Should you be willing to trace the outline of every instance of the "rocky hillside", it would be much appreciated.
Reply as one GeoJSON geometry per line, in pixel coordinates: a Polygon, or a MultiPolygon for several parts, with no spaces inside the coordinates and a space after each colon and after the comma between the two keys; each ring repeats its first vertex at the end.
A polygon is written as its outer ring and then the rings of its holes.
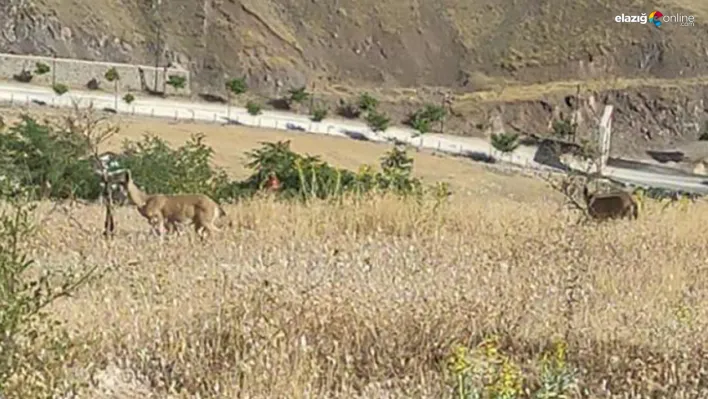
{"type": "MultiPolygon", "coordinates": [[[[708,1],[692,0],[634,1],[496,0],[380,1],[360,0],[150,0],[6,0],[0,13],[0,44],[5,51],[104,60],[154,64],[158,47],[162,64],[175,63],[192,70],[194,92],[223,93],[224,75],[247,75],[250,86],[269,96],[294,86],[308,85],[329,100],[358,93],[362,88],[377,88],[392,112],[401,117],[421,100],[439,101],[439,87],[459,93],[476,93],[454,104],[459,117],[449,126],[460,133],[479,134],[480,113],[500,112],[508,118],[520,107],[529,114],[544,101],[562,108],[566,96],[576,91],[575,80],[582,84],[584,90],[598,97],[629,96],[648,96],[647,107],[668,107],[702,99],[703,92],[667,92],[660,88],[702,84],[701,76],[708,76],[708,32],[703,21],[708,21],[708,1]],[[615,15],[649,13],[656,7],[665,14],[695,15],[696,26],[624,24],[614,22],[615,15]],[[634,79],[628,94],[616,93],[619,80],[634,79]],[[642,80],[651,79],[653,88],[644,94],[642,80]],[[556,82],[565,82],[558,91],[556,82]]],[[[637,120],[631,129],[645,127],[656,122],[637,120]]],[[[533,120],[530,128],[543,129],[544,123],[533,120]]],[[[642,112],[623,107],[623,111],[642,117],[642,112]]]]}

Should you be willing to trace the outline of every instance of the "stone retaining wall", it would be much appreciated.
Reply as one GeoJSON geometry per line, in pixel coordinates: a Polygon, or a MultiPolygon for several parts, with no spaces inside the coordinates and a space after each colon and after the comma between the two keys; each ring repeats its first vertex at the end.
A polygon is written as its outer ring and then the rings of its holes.
{"type": "MultiPolygon", "coordinates": [[[[75,59],[57,58],[39,56],[19,55],[0,53],[0,80],[16,81],[13,76],[20,73],[23,69],[33,72],[36,68],[36,63],[41,62],[49,66],[53,70],[44,75],[33,74],[32,84],[51,86],[53,78],[56,83],[62,83],[76,89],[86,89],[89,81],[94,78],[100,83],[101,90],[113,91],[113,84],[105,80],[104,73],[114,66],[120,75],[119,92],[132,92],[139,93],[141,89],[140,76],[137,68],[142,68],[147,86],[153,90],[155,78],[155,67],[128,64],[88,61],[75,59]]],[[[186,78],[185,89],[176,90],[169,85],[165,87],[167,95],[190,96],[190,76],[189,71],[175,68],[158,68],[158,89],[162,91],[164,79],[172,75],[182,76],[186,78]]]]}

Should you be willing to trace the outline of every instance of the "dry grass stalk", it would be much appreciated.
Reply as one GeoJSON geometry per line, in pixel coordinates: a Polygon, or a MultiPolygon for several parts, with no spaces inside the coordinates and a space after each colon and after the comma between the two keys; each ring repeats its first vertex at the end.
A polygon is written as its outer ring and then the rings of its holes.
{"type": "MultiPolygon", "coordinates": [[[[645,216],[635,222],[619,221],[597,225],[569,225],[545,200],[522,204],[513,200],[466,197],[437,208],[389,198],[344,202],[339,206],[314,202],[308,205],[280,203],[264,198],[226,207],[239,227],[198,246],[185,237],[177,237],[161,247],[141,234],[138,214],[131,209],[117,209],[117,218],[125,221],[112,242],[97,241],[61,219],[46,221],[35,240],[26,244],[41,267],[54,268],[100,263],[106,270],[105,276],[75,298],[53,307],[54,315],[67,320],[76,339],[90,344],[78,368],[97,367],[98,384],[92,397],[132,397],[173,392],[173,397],[404,397],[442,397],[448,395],[442,364],[454,342],[475,343],[487,332],[499,333],[503,350],[529,374],[543,345],[573,328],[569,338],[575,364],[584,370],[582,384],[595,397],[618,397],[622,393],[672,392],[671,397],[700,397],[706,393],[699,372],[708,365],[702,354],[708,338],[708,276],[705,272],[708,209],[704,203],[694,204],[689,213],[647,202],[645,216]],[[108,396],[108,388],[121,392],[108,396]]],[[[102,219],[100,206],[89,206],[81,213],[85,225],[98,225],[102,219]]]]}

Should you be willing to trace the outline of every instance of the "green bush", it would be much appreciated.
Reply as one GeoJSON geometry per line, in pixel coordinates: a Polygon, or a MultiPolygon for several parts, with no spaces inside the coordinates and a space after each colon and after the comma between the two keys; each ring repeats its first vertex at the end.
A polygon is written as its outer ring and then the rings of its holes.
{"type": "MultiPolygon", "coordinates": [[[[148,134],[138,141],[126,141],[117,160],[121,168],[130,169],[137,184],[148,193],[176,194],[181,193],[203,193],[219,201],[231,201],[258,193],[272,174],[282,182],[277,196],[284,198],[326,198],[348,194],[363,194],[373,192],[389,192],[401,195],[417,195],[423,192],[421,182],[412,175],[413,162],[404,149],[395,147],[381,159],[381,172],[374,172],[370,166],[364,166],[357,172],[334,167],[314,156],[297,154],[291,150],[289,142],[264,143],[261,147],[246,153],[251,174],[245,181],[232,181],[223,169],[212,166],[213,149],[205,144],[203,135],[194,135],[182,146],[173,149],[162,139],[148,134]]],[[[22,121],[0,133],[0,179],[13,187],[9,192],[23,186],[37,196],[49,185],[52,191],[47,194],[53,198],[66,198],[73,195],[79,198],[93,200],[101,195],[100,180],[94,171],[89,145],[84,137],[37,122],[25,116],[22,121]]]]}
{"type": "Polygon", "coordinates": [[[21,121],[0,133],[0,163],[1,172],[11,180],[19,182],[38,198],[44,187],[51,186],[51,191],[47,194],[53,198],[67,198],[73,194],[81,198],[96,199],[100,194],[100,183],[89,158],[90,148],[84,137],[61,129],[54,128],[47,124],[39,123],[29,116],[23,115],[21,121]]]}
{"type": "Polygon", "coordinates": [[[347,193],[352,194],[363,194],[374,191],[383,192],[390,192],[401,195],[422,194],[422,182],[412,176],[413,160],[407,156],[406,151],[396,147],[385,155],[381,161],[381,172],[375,173],[369,166],[363,166],[359,173],[334,167],[315,156],[297,154],[291,150],[289,141],[281,141],[274,143],[263,143],[262,147],[247,153],[249,161],[247,166],[253,170],[252,175],[241,186],[252,192],[261,190],[271,175],[275,175],[281,183],[280,195],[289,198],[318,198],[322,199],[347,193]]]}
{"type": "Polygon", "coordinates": [[[73,397],[79,387],[67,372],[67,366],[76,360],[81,352],[79,342],[70,340],[67,331],[59,321],[51,318],[46,308],[61,297],[68,297],[89,280],[96,268],[66,272],[39,270],[23,251],[24,243],[33,234],[32,215],[33,207],[26,204],[30,198],[16,191],[12,197],[0,197],[6,207],[0,214],[0,307],[0,393],[3,398],[30,398],[73,397]]]}
{"type": "Polygon", "coordinates": [[[427,103],[424,108],[417,111],[410,115],[406,123],[420,134],[424,134],[430,132],[433,123],[439,122],[443,121],[446,116],[446,111],[444,107],[427,103]]]}
{"type": "Polygon", "coordinates": [[[247,112],[251,115],[254,116],[260,115],[262,112],[262,106],[259,104],[253,101],[248,101],[246,105],[247,112]]]}
{"type": "Polygon", "coordinates": [[[424,118],[417,114],[414,114],[408,121],[409,126],[416,130],[417,135],[429,133],[431,129],[431,122],[428,118],[424,118]]]}
{"type": "Polygon", "coordinates": [[[316,108],[313,112],[311,119],[316,122],[320,122],[325,119],[328,113],[327,109],[321,108],[316,108]]]}
{"type": "Polygon", "coordinates": [[[118,161],[122,167],[131,170],[133,178],[142,189],[149,193],[175,194],[180,193],[201,193],[206,194],[217,200],[229,200],[239,195],[238,191],[229,180],[225,171],[210,165],[214,150],[203,142],[204,135],[198,134],[192,136],[186,144],[175,149],[170,148],[164,140],[152,135],[145,135],[141,141],[136,142],[126,141],[123,145],[123,152],[118,161]]]}
{"type": "Polygon", "coordinates": [[[52,88],[55,93],[60,96],[64,94],[70,90],[66,84],[58,83],[57,83],[53,85],[52,88]]]}
{"type": "Polygon", "coordinates": [[[129,93],[128,93],[123,96],[123,101],[128,104],[130,104],[135,101],[135,97],[133,94],[129,93]]]}
{"type": "Polygon", "coordinates": [[[43,75],[49,73],[51,69],[48,65],[42,62],[36,62],[35,67],[35,74],[38,75],[43,75]]]}
{"type": "Polygon", "coordinates": [[[390,122],[390,118],[385,114],[381,112],[376,111],[372,111],[367,114],[366,119],[368,126],[375,132],[381,132],[387,130],[389,126],[390,122]]]}
{"type": "Polygon", "coordinates": [[[497,134],[491,134],[491,143],[494,148],[499,151],[503,153],[509,153],[514,151],[519,145],[519,135],[516,133],[501,133],[497,134]]]}
{"type": "Polygon", "coordinates": [[[358,107],[362,112],[372,112],[376,110],[379,104],[378,98],[377,99],[367,92],[364,93],[359,96],[358,107]]]}
{"type": "Polygon", "coordinates": [[[231,79],[226,82],[225,86],[229,92],[235,95],[240,95],[246,92],[248,87],[247,86],[245,77],[240,78],[235,78],[231,79]]]}
{"type": "Polygon", "coordinates": [[[310,93],[307,92],[305,86],[300,87],[289,90],[289,101],[292,103],[301,104],[306,100],[310,98],[310,93]]]}
{"type": "Polygon", "coordinates": [[[186,86],[186,77],[178,75],[170,75],[167,80],[166,84],[171,86],[176,90],[180,89],[184,89],[186,86]]]}
{"type": "Polygon", "coordinates": [[[572,138],[576,135],[577,129],[577,123],[572,122],[572,120],[568,118],[562,118],[553,121],[552,126],[553,134],[560,138],[572,138]]]}

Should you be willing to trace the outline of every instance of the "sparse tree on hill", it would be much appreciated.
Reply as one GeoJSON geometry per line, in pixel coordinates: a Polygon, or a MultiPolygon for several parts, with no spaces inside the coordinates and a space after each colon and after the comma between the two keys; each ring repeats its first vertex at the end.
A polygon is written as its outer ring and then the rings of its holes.
{"type": "Polygon", "coordinates": [[[500,133],[498,134],[491,134],[491,143],[492,147],[503,154],[509,154],[518,148],[519,144],[519,133],[500,133]]]}
{"type": "Polygon", "coordinates": [[[247,92],[247,86],[246,82],[245,77],[241,78],[235,78],[231,79],[226,82],[226,86],[228,98],[227,101],[227,117],[230,121],[231,103],[231,95],[239,96],[247,92]]]}
{"type": "Polygon", "coordinates": [[[378,98],[377,99],[367,92],[364,93],[359,96],[358,107],[363,112],[368,113],[372,112],[376,110],[379,104],[378,98]]]}
{"type": "Polygon", "coordinates": [[[176,91],[183,89],[186,87],[186,77],[178,75],[170,75],[167,80],[166,84],[170,86],[176,91]]]}
{"type": "Polygon", "coordinates": [[[411,127],[415,130],[414,136],[418,136],[430,132],[431,128],[431,122],[429,119],[420,117],[419,115],[414,115],[410,121],[408,122],[411,127]]]}
{"type": "Polygon", "coordinates": [[[311,119],[316,122],[320,122],[325,119],[329,111],[325,108],[317,108],[313,111],[311,119]]]}
{"type": "Polygon", "coordinates": [[[299,105],[305,102],[310,97],[310,93],[307,91],[305,86],[301,86],[303,87],[296,88],[289,90],[289,96],[288,100],[290,104],[297,104],[299,105]]]}
{"type": "Polygon", "coordinates": [[[114,108],[117,112],[118,106],[118,84],[120,79],[120,75],[115,67],[111,67],[111,68],[107,70],[104,76],[107,81],[114,84],[114,108]]]}
{"type": "Polygon", "coordinates": [[[444,107],[432,104],[426,104],[424,108],[418,110],[410,116],[406,123],[418,132],[418,134],[424,134],[432,131],[432,123],[440,122],[441,126],[440,131],[442,132],[443,123],[447,113],[444,107]]]}
{"type": "Polygon", "coordinates": [[[262,106],[259,104],[253,101],[248,101],[246,105],[247,112],[251,115],[254,116],[260,115],[262,112],[262,106]]]}
{"type": "Polygon", "coordinates": [[[41,76],[46,74],[50,72],[51,70],[50,66],[42,62],[37,62],[35,65],[35,73],[37,76],[41,76]]]}
{"type": "Polygon", "coordinates": [[[135,97],[133,94],[129,93],[128,93],[123,96],[123,100],[126,104],[130,105],[135,101],[135,97]]]}
{"type": "Polygon", "coordinates": [[[60,96],[64,94],[69,90],[68,86],[65,84],[59,83],[55,83],[52,88],[56,95],[60,96]]]}
{"type": "Polygon", "coordinates": [[[385,114],[381,112],[375,110],[367,113],[366,120],[368,125],[372,131],[377,133],[382,132],[388,129],[390,122],[390,118],[385,114]]]}

